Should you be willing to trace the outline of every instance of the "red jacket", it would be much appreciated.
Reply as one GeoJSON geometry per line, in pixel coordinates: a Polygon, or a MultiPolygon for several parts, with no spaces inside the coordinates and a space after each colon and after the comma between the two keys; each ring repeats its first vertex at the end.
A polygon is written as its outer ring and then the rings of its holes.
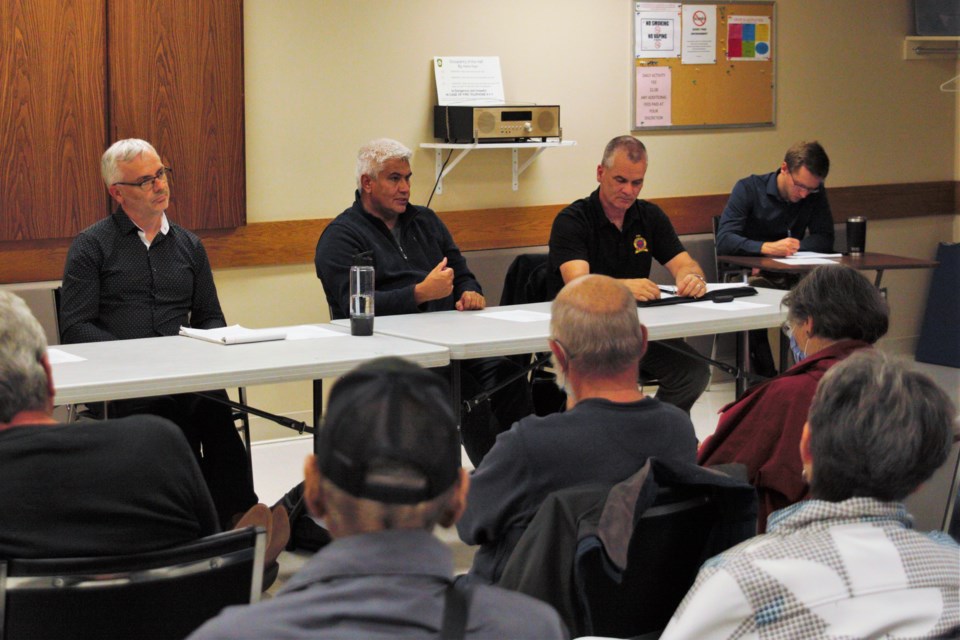
{"type": "Polygon", "coordinates": [[[800,438],[818,382],[829,368],[857,350],[870,347],[868,343],[857,340],[842,340],[806,358],[777,377],[750,389],[739,399],[721,409],[721,416],[714,434],[704,441],[698,450],[698,462],[702,467],[732,462],[746,465],[749,482],[757,488],[759,500],[758,532],[765,532],[767,516],[774,511],[786,507],[807,497],[808,486],[801,476],[802,466],[799,454],[800,438]]]}

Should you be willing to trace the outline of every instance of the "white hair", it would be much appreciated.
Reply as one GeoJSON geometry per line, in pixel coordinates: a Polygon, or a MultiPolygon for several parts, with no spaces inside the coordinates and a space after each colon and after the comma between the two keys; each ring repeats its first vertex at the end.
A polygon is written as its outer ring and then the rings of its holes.
{"type": "Polygon", "coordinates": [[[362,146],[358,152],[357,161],[356,178],[357,188],[361,189],[361,178],[365,175],[375,179],[387,161],[398,159],[409,162],[412,156],[412,151],[400,142],[387,138],[380,138],[369,142],[362,146]]]}
{"type": "Polygon", "coordinates": [[[144,152],[148,152],[159,158],[159,155],[150,143],[141,139],[132,138],[115,141],[104,153],[101,159],[101,173],[107,188],[121,179],[118,163],[123,162],[129,162],[144,152]]]}
{"type": "Polygon", "coordinates": [[[45,409],[49,398],[47,373],[42,364],[42,359],[46,353],[47,343],[43,330],[24,301],[19,297],[7,291],[0,291],[0,423],[8,423],[21,411],[36,411],[45,409]]]}

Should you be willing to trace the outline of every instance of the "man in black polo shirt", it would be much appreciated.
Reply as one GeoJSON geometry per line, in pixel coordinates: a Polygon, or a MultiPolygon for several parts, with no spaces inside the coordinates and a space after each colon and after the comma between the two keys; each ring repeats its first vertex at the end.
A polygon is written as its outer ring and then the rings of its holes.
{"type": "MultiPolygon", "coordinates": [[[[548,287],[553,296],[568,282],[588,273],[598,273],[620,279],[639,302],[660,298],[659,286],[648,278],[653,258],[662,264],[675,280],[678,296],[701,297],[707,290],[703,271],[685,250],[665,213],[653,203],[638,199],[648,166],[648,157],[644,144],[631,136],[621,136],[609,141],[597,170],[598,189],[588,197],[576,201],[560,212],[553,223],[549,243],[548,287]]],[[[640,365],[643,373],[659,380],[658,399],[671,403],[688,412],[709,381],[709,370],[704,362],[674,350],[694,352],[680,339],[668,341],[674,349],[652,341],[640,365]]]]}
{"type": "MultiPolygon", "coordinates": [[[[144,140],[128,139],[115,142],[101,157],[102,177],[118,208],[112,215],[88,227],[75,238],[68,252],[63,279],[60,310],[61,339],[65,343],[91,342],[177,335],[181,325],[207,329],[226,326],[209,263],[200,239],[189,231],[168,221],[165,212],[169,201],[171,170],[163,165],[154,147],[144,140]]],[[[194,394],[178,395],[111,401],[108,411],[111,419],[139,413],[164,416],[180,426],[199,462],[222,524],[226,524],[258,502],[243,445],[235,429],[230,408],[194,394]]],[[[223,391],[212,392],[226,397],[223,391]]]]}

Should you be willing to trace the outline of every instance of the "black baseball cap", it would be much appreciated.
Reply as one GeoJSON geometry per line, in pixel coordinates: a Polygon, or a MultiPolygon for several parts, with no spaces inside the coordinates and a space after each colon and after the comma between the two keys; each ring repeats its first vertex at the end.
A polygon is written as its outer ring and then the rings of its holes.
{"type": "Polygon", "coordinates": [[[460,440],[447,382],[439,375],[398,357],[385,357],[365,363],[344,376],[332,387],[316,453],[320,472],[338,487],[353,496],[390,504],[414,504],[435,498],[450,488],[458,478],[461,466],[460,440]]]}

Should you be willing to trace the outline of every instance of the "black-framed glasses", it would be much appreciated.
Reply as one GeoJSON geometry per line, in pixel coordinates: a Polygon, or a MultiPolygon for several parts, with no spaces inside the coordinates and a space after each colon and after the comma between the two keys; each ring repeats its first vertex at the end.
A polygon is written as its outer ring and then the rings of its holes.
{"type": "Polygon", "coordinates": [[[120,185],[138,187],[143,191],[149,191],[154,188],[154,184],[157,180],[167,183],[172,175],[173,170],[168,167],[162,167],[153,177],[147,177],[135,182],[115,182],[114,185],[120,185]]]}
{"type": "Polygon", "coordinates": [[[822,186],[811,187],[797,182],[793,176],[792,173],[788,172],[788,176],[789,176],[794,186],[795,187],[804,191],[810,194],[815,194],[819,192],[822,186]]]}

